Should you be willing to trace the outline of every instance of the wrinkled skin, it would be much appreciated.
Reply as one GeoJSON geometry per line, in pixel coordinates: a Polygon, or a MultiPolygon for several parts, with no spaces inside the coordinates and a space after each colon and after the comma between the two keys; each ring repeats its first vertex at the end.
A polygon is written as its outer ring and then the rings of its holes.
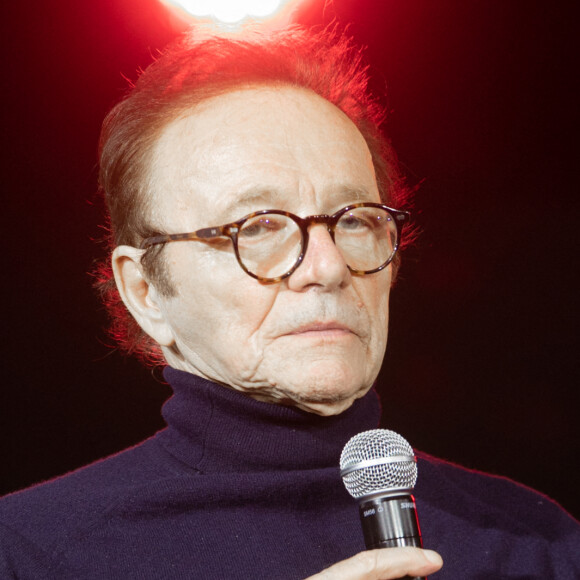
{"type": "MultiPolygon", "coordinates": [[[[139,270],[139,254],[128,247],[117,248],[113,263],[121,292],[137,320],[162,346],[169,365],[211,379],[261,400],[293,405],[324,416],[340,413],[368,391],[378,374],[386,346],[391,268],[363,277],[352,276],[324,225],[311,226],[309,247],[302,265],[288,278],[277,284],[263,284],[244,273],[237,263],[231,243],[219,246],[194,241],[167,243],[163,253],[176,294],[163,297],[139,270]]],[[[188,115],[169,123],[156,144],[152,174],[154,197],[151,223],[169,233],[191,232],[204,227],[222,225],[260,209],[284,209],[301,216],[333,213],[347,204],[360,201],[380,202],[371,156],[359,129],[338,109],[312,92],[287,87],[254,87],[222,95],[203,102],[188,115]]]]}

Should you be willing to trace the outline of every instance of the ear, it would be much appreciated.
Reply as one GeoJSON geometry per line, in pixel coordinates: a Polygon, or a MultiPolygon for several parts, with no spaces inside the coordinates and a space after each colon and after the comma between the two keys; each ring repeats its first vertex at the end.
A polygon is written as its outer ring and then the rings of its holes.
{"type": "Polygon", "coordinates": [[[124,304],[143,330],[161,346],[170,347],[175,343],[171,327],[166,320],[160,304],[160,298],[153,284],[145,279],[141,263],[141,257],[145,251],[129,246],[117,246],[114,251],[112,257],[112,267],[117,287],[124,304]]]}

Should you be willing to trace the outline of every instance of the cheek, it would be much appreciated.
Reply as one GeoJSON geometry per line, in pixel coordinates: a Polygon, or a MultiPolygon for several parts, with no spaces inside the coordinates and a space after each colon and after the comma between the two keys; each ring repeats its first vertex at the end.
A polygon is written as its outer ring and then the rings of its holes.
{"type": "Polygon", "coordinates": [[[372,330],[373,338],[385,341],[388,329],[389,309],[389,301],[391,280],[390,269],[386,272],[382,272],[358,280],[361,285],[359,295],[369,318],[369,324],[372,330]]]}
{"type": "Polygon", "coordinates": [[[367,304],[368,309],[369,323],[371,330],[371,338],[367,352],[367,375],[371,383],[375,381],[382,365],[387,345],[388,337],[389,305],[390,275],[387,284],[380,284],[372,295],[372,299],[367,304]]]}
{"type": "Polygon", "coordinates": [[[189,264],[187,269],[197,275],[185,275],[182,268],[177,272],[173,268],[172,275],[178,295],[170,299],[167,310],[167,315],[180,350],[193,351],[204,358],[211,357],[229,360],[237,366],[242,355],[252,359],[259,355],[259,332],[270,312],[276,299],[277,286],[263,286],[246,275],[239,267],[234,257],[234,263],[214,268],[207,268],[208,264],[189,264]]]}

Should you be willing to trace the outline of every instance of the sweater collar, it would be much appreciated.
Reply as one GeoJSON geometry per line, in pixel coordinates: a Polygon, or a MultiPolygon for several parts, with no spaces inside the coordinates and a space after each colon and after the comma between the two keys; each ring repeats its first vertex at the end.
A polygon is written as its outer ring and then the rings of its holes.
{"type": "Polygon", "coordinates": [[[265,471],[338,467],[342,448],[351,437],[359,432],[377,427],[380,415],[380,406],[377,395],[373,389],[339,416],[323,417],[292,407],[257,401],[244,394],[186,372],[167,367],[163,374],[175,394],[163,405],[162,413],[169,427],[161,435],[161,443],[178,459],[203,473],[265,471]]]}

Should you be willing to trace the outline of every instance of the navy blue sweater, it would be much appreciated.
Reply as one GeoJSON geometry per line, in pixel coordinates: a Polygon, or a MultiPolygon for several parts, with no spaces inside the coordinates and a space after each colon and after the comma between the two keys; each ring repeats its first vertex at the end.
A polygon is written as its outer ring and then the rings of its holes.
{"type": "MultiPolygon", "coordinates": [[[[302,579],[364,549],[357,507],[345,490],[339,476],[338,461],[343,446],[353,434],[378,426],[379,406],[375,392],[371,392],[338,417],[321,417],[292,408],[259,402],[188,373],[167,369],[166,376],[175,394],[162,408],[168,427],[140,445],[75,472],[0,500],[0,578],[30,579],[230,579],[302,579]]],[[[571,579],[580,577],[580,525],[547,498],[505,479],[486,476],[419,454],[419,474],[416,497],[425,546],[440,551],[446,563],[435,579],[571,579]]]]}

